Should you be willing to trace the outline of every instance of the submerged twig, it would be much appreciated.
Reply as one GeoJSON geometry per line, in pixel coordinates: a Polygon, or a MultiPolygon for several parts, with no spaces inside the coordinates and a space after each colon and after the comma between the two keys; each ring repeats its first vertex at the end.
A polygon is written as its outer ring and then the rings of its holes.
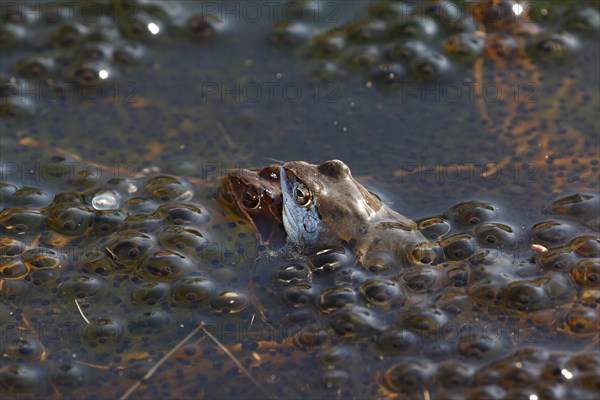
{"type": "Polygon", "coordinates": [[[268,398],[272,398],[270,394],[261,386],[259,382],[255,380],[249,372],[233,354],[213,335],[209,331],[205,329],[202,324],[198,327],[227,355],[255,386],[268,398]]]}
{"type": "Polygon", "coordinates": [[[165,362],[182,346],[191,338],[202,329],[202,325],[199,325],[183,339],[178,343],[157,362],[146,374],[126,391],[120,398],[120,400],[124,400],[128,399],[130,395],[134,393],[141,384],[146,380],[150,379],[160,366],[165,362]]]}
{"type": "Polygon", "coordinates": [[[76,306],[78,309],[80,314],[84,320],[87,324],[90,324],[90,322],[86,316],[85,315],[77,299],[73,300],[75,301],[76,306]]]}

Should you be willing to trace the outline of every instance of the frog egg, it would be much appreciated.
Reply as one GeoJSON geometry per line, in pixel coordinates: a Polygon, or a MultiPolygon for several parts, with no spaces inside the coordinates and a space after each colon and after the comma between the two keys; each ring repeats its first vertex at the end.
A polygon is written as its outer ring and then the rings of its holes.
{"type": "Polygon", "coordinates": [[[60,203],[50,206],[46,211],[48,218],[48,223],[49,227],[64,235],[71,236],[82,236],[89,232],[94,220],[94,215],[86,206],[74,203],[60,203]]]}
{"type": "Polygon", "coordinates": [[[329,313],[341,308],[348,304],[356,304],[358,301],[358,297],[356,291],[352,287],[344,286],[322,290],[320,294],[318,301],[319,306],[324,313],[329,313]]]}
{"type": "Polygon", "coordinates": [[[171,320],[168,312],[160,309],[153,309],[149,310],[147,309],[136,313],[128,323],[128,331],[137,334],[154,334],[161,331],[170,324],[171,320]]]}
{"type": "Polygon", "coordinates": [[[365,46],[353,46],[348,48],[344,53],[344,58],[348,66],[356,68],[368,68],[373,66],[378,63],[381,59],[381,53],[379,49],[374,46],[367,45],[365,46]]]}
{"type": "Polygon", "coordinates": [[[123,337],[123,324],[117,319],[106,316],[102,316],[90,320],[90,323],[84,326],[82,334],[82,337],[86,342],[91,343],[100,344],[115,343],[119,342],[123,337]]]}
{"type": "Polygon", "coordinates": [[[290,265],[284,265],[279,268],[276,274],[278,281],[284,284],[297,283],[297,282],[306,281],[310,280],[312,274],[309,268],[303,265],[297,264],[290,265]]]}
{"type": "Polygon", "coordinates": [[[409,15],[413,13],[414,8],[411,4],[403,2],[396,2],[383,1],[379,2],[375,2],[370,5],[368,9],[368,12],[371,17],[377,18],[385,20],[399,20],[406,19],[409,15]]]}
{"type": "Polygon", "coordinates": [[[15,361],[42,361],[47,355],[46,350],[42,343],[32,338],[20,338],[22,337],[11,340],[3,340],[1,351],[4,358],[15,361]]]}
{"type": "Polygon", "coordinates": [[[446,217],[450,220],[455,222],[463,226],[474,226],[483,222],[487,222],[496,217],[497,213],[495,207],[490,203],[475,201],[471,201],[469,202],[461,203],[454,206],[446,212],[446,217]]]}
{"type": "Polygon", "coordinates": [[[600,257],[600,236],[595,236],[587,235],[585,236],[577,237],[571,241],[570,246],[575,252],[581,256],[586,257],[594,258],[600,257]]]}
{"type": "Polygon", "coordinates": [[[64,296],[75,299],[81,299],[96,296],[101,293],[106,285],[105,279],[91,275],[78,275],[72,277],[65,281],[61,282],[58,286],[59,293],[64,296]]]}
{"type": "MultiPolygon", "coordinates": [[[[17,186],[9,183],[4,182],[0,182],[0,204],[6,203],[12,195],[14,193],[18,190],[17,186]]],[[[4,85],[0,83],[0,95],[4,96],[4,92],[2,90],[4,89],[4,85]]],[[[5,174],[4,168],[0,167],[0,173],[5,174]]],[[[5,208],[7,207],[2,207],[5,208]]]]}
{"type": "Polygon", "coordinates": [[[470,279],[473,281],[478,281],[484,279],[491,278],[499,276],[508,279],[513,275],[515,268],[513,260],[503,253],[487,250],[483,250],[478,252],[469,260],[468,264],[470,275],[470,279]]]}
{"type": "Polygon", "coordinates": [[[517,239],[516,235],[511,227],[507,225],[499,223],[485,223],[478,226],[474,231],[475,237],[480,246],[487,248],[492,248],[505,250],[512,249],[516,243],[517,239]]]}
{"type": "Polygon", "coordinates": [[[166,302],[171,297],[171,286],[169,283],[152,281],[154,282],[145,282],[134,289],[131,293],[131,299],[134,304],[144,305],[154,305],[166,302]]]}
{"type": "Polygon", "coordinates": [[[20,26],[14,24],[8,23],[2,23],[0,26],[0,49],[4,51],[17,48],[24,40],[26,36],[26,31],[20,26]]]}
{"type": "Polygon", "coordinates": [[[485,42],[485,37],[479,33],[472,33],[462,33],[453,35],[447,38],[442,45],[445,53],[461,61],[471,61],[481,56],[483,53],[485,42]]]}
{"type": "Polygon", "coordinates": [[[215,294],[216,288],[215,284],[209,279],[203,276],[195,275],[179,279],[171,284],[171,287],[175,302],[179,304],[188,304],[209,303],[215,294]]]}
{"type": "Polygon", "coordinates": [[[565,317],[565,328],[569,331],[576,334],[587,334],[598,333],[600,330],[600,310],[583,306],[576,306],[570,309],[565,317]]]}
{"type": "Polygon", "coordinates": [[[42,393],[45,389],[44,376],[39,364],[32,363],[4,364],[0,368],[0,387],[3,393],[22,394],[42,393]]]}
{"type": "Polygon", "coordinates": [[[126,214],[120,210],[109,210],[105,211],[96,211],[93,224],[92,234],[101,236],[105,236],[120,230],[124,229],[124,222],[126,218],[126,214]]]}
{"type": "Polygon", "coordinates": [[[239,312],[245,309],[248,305],[248,299],[246,294],[241,292],[233,291],[224,291],[213,297],[211,303],[211,307],[216,311],[220,312],[224,314],[235,313],[239,312]]]}
{"type": "Polygon", "coordinates": [[[216,16],[209,14],[196,14],[187,19],[183,28],[183,32],[185,36],[194,41],[202,41],[213,38],[225,29],[226,23],[216,16]]]}
{"type": "Polygon", "coordinates": [[[447,220],[443,217],[438,216],[434,216],[417,221],[417,226],[420,232],[428,239],[432,241],[436,241],[439,240],[449,233],[451,229],[451,227],[447,220]]]}
{"type": "Polygon", "coordinates": [[[355,305],[348,305],[331,314],[329,318],[329,325],[340,335],[344,337],[364,336],[368,336],[383,329],[382,321],[378,320],[372,310],[355,305]]]}
{"type": "Polygon", "coordinates": [[[527,312],[540,310],[549,307],[550,302],[541,281],[517,281],[511,283],[505,288],[503,297],[505,297],[506,307],[520,311],[527,311],[527,312]]]}
{"type": "Polygon", "coordinates": [[[26,248],[25,244],[17,240],[6,237],[0,239],[0,256],[7,256],[11,257],[16,256],[22,253],[26,248]]]}
{"type": "Polygon", "coordinates": [[[384,375],[385,383],[391,390],[402,393],[415,394],[422,394],[424,389],[430,386],[435,373],[435,368],[434,364],[417,360],[407,360],[389,367],[384,375]]]}
{"type": "Polygon", "coordinates": [[[509,283],[508,278],[501,276],[497,276],[479,280],[468,285],[467,290],[469,295],[475,303],[479,304],[494,305],[499,305],[504,299],[505,290],[509,283]]]}
{"type": "Polygon", "coordinates": [[[580,49],[580,44],[577,38],[566,32],[548,32],[550,31],[537,34],[531,37],[528,41],[526,45],[527,52],[532,58],[544,61],[565,61],[571,59],[579,53],[580,49]]]}
{"type": "Polygon", "coordinates": [[[444,24],[460,19],[463,15],[463,13],[459,7],[454,2],[445,0],[437,0],[424,6],[423,11],[428,15],[444,24]]]}
{"type": "Polygon", "coordinates": [[[274,25],[270,34],[269,35],[269,42],[278,46],[290,47],[297,46],[307,43],[313,35],[314,30],[309,28],[306,24],[297,22],[285,22],[283,23],[279,23],[274,25]]]}
{"type": "Polygon", "coordinates": [[[565,29],[571,32],[597,34],[600,28],[600,14],[597,9],[591,6],[583,6],[575,5],[566,11],[563,17],[563,22],[562,24],[565,29]]]}
{"type": "Polygon", "coordinates": [[[169,250],[159,250],[150,255],[148,259],[141,263],[141,264],[137,271],[140,277],[147,279],[154,279],[167,282],[197,271],[197,267],[191,260],[180,254],[169,250]]]}
{"type": "Polygon", "coordinates": [[[434,81],[443,78],[448,75],[452,68],[452,64],[443,54],[435,53],[431,53],[420,57],[418,57],[412,61],[409,67],[412,74],[416,78],[425,81],[434,81]]]}
{"type": "Polygon", "coordinates": [[[504,345],[504,341],[494,333],[487,334],[469,333],[461,336],[458,342],[457,347],[459,353],[466,358],[472,360],[489,360],[502,351],[504,345]]]}
{"type": "Polygon", "coordinates": [[[193,192],[190,184],[182,179],[175,177],[174,176],[162,176],[158,176],[151,178],[143,184],[143,188],[146,194],[151,198],[162,202],[173,201],[185,201],[190,200],[193,196],[193,192]]]}
{"type": "Polygon", "coordinates": [[[355,351],[352,348],[339,344],[329,347],[325,348],[318,352],[316,356],[317,363],[323,368],[328,369],[333,369],[338,367],[342,367],[352,362],[356,357],[355,351]]]}
{"type": "Polygon", "coordinates": [[[135,42],[131,42],[127,41],[115,47],[113,54],[113,60],[118,63],[124,65],[133,65],[137,64],[141,61],[146,57],[146,50],[144,46],[140,44],[135,42]]]}
{"type": "Polygon", "coordinates": [[[429,48],[423,41],[410,39],[406,40],[401,40],[392,42],[383,46],[383,56],[385,60],[403,63],[409,63],[414,59],[430,52],[429,48]]]}
{"type": "Polygon", "coordinates": [[[341,54],[343,50],[347,47],[347,40],[341,33],[328,33],[325,35],[316,37],[312,42],[307,50],[308,54],[312,57],[321,59],[322,58],[326,59],[335,57],[341,54]]]}
{"type": "Polygon", "coordinates": [[[96,86],[104,84],[108,81],[115,79],[116,70],[110,68],[105,64],[97,62],[81,62],[73,67],[69,72],[67,77],[69,81],[81,87],[96,86]],[[106,78],[111,78],[110,80],[106,78]]]}
{"type": "Polygon", "coordinates": [[[107,255],[118,265],[126,267],[133,267],[139,265],[154,246],[156,242],[153,236],[148,235],[141,232],[133,231],[125,231],[119,233],[108,245],[106,248],[107,255]]]}
{"type": "Polygon", "coordinates": [[[322,378],[323,382],[327,388],[339,390],[347,387],[348,382],[350,381],[350,377],[349,373],[343,370],[337,370],[328,370],[323,373],[322,378]]]}
{"type": "Polygon", "coordinates": [[[133,15],[128,16],[128,18],[119,18],[119,30],[122,36],[127,39],[138,42],[139,41],[148,41],[164,31],[162,24],[157,17],[151,15],[144,12],[138,12],[133,15]]]}
{"type": "Polygon", "coordinates": [[[431,40],[438,32],[438,25],[432,18],[422,15],[417,16],[413,16],[400,20],[400,22],[390,24],[386,30],[386,34],[389,39],[417,39],[425,41],[431,40]]]}
{"type": "Polygon", "coordinates": [[[578,218],[588,218],[597,215],[597,211],[600,207],[599,196],[578,193],[554,201],[549,209],[553,214],[562,215],[578,218]]]}
{"type": "Polygon", "coordinates": [[[438,371],[436,377],[444,388],[453,389],[464,388],[469,387],[473,379],[474,372],[474,368],[462,362],[453,360],[442,363],[438,368],[438,371]]]}
{"type": "Polygon", "coordinates": [[[40,211],[16,208],[9,208],[0,212],[0,226],[5,234],[10,235],[20,235],[20,237],[37,235],[41,231],[45,224],[45,217],[39,212],[40,211]]]}
{"type": "Polygon", "coordinates": [[[541,253],[539,255],[536,259],[537,264],[545,270],[570,271],[572,267],[577,261],[578,258],[575,252],[569,251],[564,250],[566,249],[558,248],[560,249],[551,250],[547,252],[541,253]]]}
{"type": "Polygon", "coordinates": [[[323,346],[331,342],[330,334],[328,330],[321,327],[317,325],[311,325],[313,326],[308,326],[299,331],[297,335],[295,336],[294,341],[295,346],[302,349],[306,347],[323,346]]]}
{"type": "Polygon", "coordinates": [[[428,265],[436,265],[443,261],[444,256],[443,253],[443,249],[438,243],[430,242],[425,242],[418,245],[414,247],[414,248],[408,256],[409,262],[413,265],[419,266],[428,265]]]}
{"type": "Polygon", "coordinates": [[[56,272],[55,270],[47,269],[43,269],[39,270],[35,270],[31,271],[29,275],[24,278],[37,286],[41,286],[50,283],[54,283],[56,272]]]}
{"type": "Polygon", "coordinates": [[[290,322],[295,323],[305,322],[309,321],[314,320],[315,316],[315,310],[308,308],[299,308],[291,311],[287,314],[287,317],[290,322]]]}
{"type": "Polygon", "coordinates": [[[201,226],[205,224],[210,220],[210,216],[206,211],[195,205],[191,204],[167,204],[158,208],[155,214],[156,217],[160,218],[165,222],[170,224],[182,226],[187,225],[191,225],[195,227],[201,226]]]}
{"type": "Polygon", "coordinates": [[[473,236],[470,234],[459,234],[447,238],[440,243],[443,249],[446,260],[453,261],[460,261],[468,259],[474,254],[476,245],[473,236]]]}
{"type": "Polygon", "coordinates": [[[21,207],[34,208],[41,208],[46,206],[50,204],[52,200],[51,194],[46,191],[42,189],[30,187],[22,187],[17,190],[11,195],[9,200],[13,206],[21,207]]]}
{"type": "Polygon", "coordinates": [[[0,278],[4,280],[17,279],[21,279],[28,273],[28,269],[22,261],[14,257],[4,256],[0,255],[0,278]]]}
{"type": "Polygon", "coordinates": [[[406,296],[402,288],[398,282],[389,279],[377,278],[364,281],[360,286],[359,290],[362,295],[369,304],[376,307],[389,307],[403,304],[406,300],[406,296]]]}
{"type": "Polygon", "coordinates": [[[553,245],[564,244],[575,235],[575,228],[566,222],[552,221],[546,221],[535,224],[532,228],[532,233],[533,237],[537,243],[545,245],[553,245]]]}
{"type": "Polygon", "coordinates": [[[158,205],[156,202],[151,199],[140,197],[134,197],[122,203],[122,210],[128,214],[133,215],[149,214],[156,210],[158,205]]]}
{"type": "Polygon", "coordinates": [[[439,281],[439,275],[438,271],[431,268],[419,266],[414,268],[409,269],[402,274],[402,280],[407,287],[413,291],[418,292],[424,292],[431,291],[439,281]]]}
{"type": "Polygon", "coordinates": [[[571,271],[571,275],[577,284],[584,286],[597,287],[600,283],[600,261],[596,258],[588,258],[579,261],[573,268],[571,271]]]}
{"type": "Polygon", "coordinates": [[[68,361],[54,364],[48,374],[51,383],[58,388],[76,388],[81,386],[85,382],[85,378],[88,373],[86,369],[88,368],[80,364],[72,363],[68,361]]]}
{"type": "Polygon", "coordinates": [[[383,21],[375,20],[371,21],[367,20],[357,22],[350,25],[347,35],[348,41],[352,43],[363,44],[384,41],[386,34],[386,25],[383,21]]]}
{"type": "Polygon", "coordinates": [[[74,47],[85,41],[86,37],[89,33],[88,28],[78,23],[67,23],[61,25],[53,30],[50,34],[51,41],[56,48],[67,48],[74,47]]]}
{"type": "Polygon", "coordinates": [[[443,328],[448,322],[448,316],[445,311],[433,305],[421,305],[419,304],[406,311],[400,318],[400,322],[401,326],[414,332],[423,334],[436,332],[443,328]]]}
{"type": "Polygon", "coordinates": [[[326,248],[318,251],[309,259],[311,271],[316,274],[323,273],[329,273],[345,266],[354,265],[355,259],[352,253],[341,247],[332,247],[330,248],[326,248]]]}
{"type": "Polygon", "coordinates": [[[406,68],[401,64],[394,63],[390,64],[381,64],[377,65],[373,70],[372,68],[370,79],[376,83],[392,87],[397,87],[401,81],[405,78],[406,74],[406,68]]]}
{"type": "Polygon", "coordinates": [[[163,230],[158,236],[160,244],[167,249],[180,252],[192,256],[204,249],[208,242],[208,239],[199,231],[191,228],[187,228],[180,226],[170,226],[163,229],[163,230]]]}
{"type": "Polygon", "coordinates": [[[29,270],[48,269],[54,269],[63,265],[63,256],[56,250],[39,247],[37,248],[30,249],[21,254],[21,258],[29,270]]]}
{"type": "Polygon", "coordinates": [[[31,56],[17,61],[15,65],[15,72],[19,75],[23,77],[38,80],[44,80],[52,78],[56,67],[54,58],[45,56],[31,56]]]}
{"type": "Polygon", "coordinates": [[[85,43],[82,48],[79,52],[80,58],[85,60],[102,61],[110,60],[113,55],[114,47],[111,43],[103,42],[94,42],[90,43],[85,43]]]}
{"type": "Polygon", "coordinates": [[[464,267],[461,266],[456,268],[450,269],[446,274],[446,279],[451,286],[456,287],[464,287],[468,285],[469,279],[469,274],[464,267]]]}
{"type": "Polygon", "coordinates": [[[33,101],[27,98],[9,97],[4,99],[0,104],[0,118],[10,118],[14,120],[20,120],[32,115],[34,111],[36,106],[33,101]]]}
{"type": "Polygon", "coordinates": [[[120,204],[120,195],[116,192],[112,190],[100,190],[90,195],[90,202],[93,208],[97,210],[115,210],[119,208],[120,204]]]}
{"type": "Polygon", "coordinates": [[[417,334],[407,330],[403,330],[394,327],[384,330],[377,338],[377,345],[386,355],[388,352],[395,353],[406,353],[411,351],[418,347],[420,340],[421,340],[417,334]]]}
{"type": "Polygon", "coordinates": [[[298,307],[303,307],[309,305],[314,304],[315,299],[316,295],[315,290],[312,285],[306,283],[301,284],[297,284],[290,286],[286,287],[283,291],[283,298],[286,303],[293,306],[298,307]]]}

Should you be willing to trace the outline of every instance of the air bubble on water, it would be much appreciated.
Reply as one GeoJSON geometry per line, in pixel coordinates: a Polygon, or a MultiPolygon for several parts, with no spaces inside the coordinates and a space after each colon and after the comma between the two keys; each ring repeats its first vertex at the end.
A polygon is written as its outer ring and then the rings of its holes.
{"type": "Polygon", "coordinates": [[[91,201],[93,208],[97,210],[113,210],[119,208],[119,203],[117,195],[111,191],[98,192],[100,193],[95,194],[91,201]]]}

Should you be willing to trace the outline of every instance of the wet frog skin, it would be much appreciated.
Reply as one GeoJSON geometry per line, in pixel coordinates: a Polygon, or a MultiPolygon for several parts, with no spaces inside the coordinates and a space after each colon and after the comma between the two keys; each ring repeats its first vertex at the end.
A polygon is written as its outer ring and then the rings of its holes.
{"type": "Polygon", "coordinates": [[[242,169],[233,171],[228,174],[224,181],[223,194],[232,198],[237,208],[247,220],[252,222],[259,238],[262,242],[273,247],[278,247],[286,242],[282,218],[282,200],[279,174],[280,170],[280,165],[270,165],[260,170],[242,169]]]}
{"type": "Polygon", "coordinates": [[[428,242],[418,230],[415,222],[387,207],[377,196],[370,192],[353,178],[347,165],[337,160],[332,160],[316,166],[302,161],[284,163],[281,172],[281,184],[283,200],[283,221],[290,243],[308,246],[341,244],[350,246],[356,254],[361,265],[368,268],[373,264],[407,262],[408,256],[418,243],[428,242]]]}

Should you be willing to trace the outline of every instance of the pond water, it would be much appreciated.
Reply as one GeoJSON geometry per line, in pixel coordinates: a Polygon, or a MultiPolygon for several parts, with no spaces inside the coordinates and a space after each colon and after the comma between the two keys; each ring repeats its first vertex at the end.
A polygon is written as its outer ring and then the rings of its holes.
{"type": "Polygon", "coordinates": [[[2,2],[0,40],[1,222],[2,250],[0,393],[5,397],[120,397],[201,322],[242,362],[247,374],[201,330],[131,393],[131,397],[308,397],[477,398],[485,394],[491,398],[597,397],[600,393],[598,225],[600,65],[598,6],[563,2],[530,2],[526,12],[508,1],[469,13],[470,2],[283,1],[173,1],[95,1],[75,3],[2,2]],[[354,176],[395,210],[421,223],[439,217],[429,230],[447,228],[444,249],[460,249],[447,264],[390,271],[363,271],[346,249],[324,256],[272,253],[259,246],[252,227],[222,195],[219,180],[230,171],[301,159],[316,164],[339,158],[350,167],[354,176]],[[369,297],[369,284],[393,298],[396,289],[402,301],[369,297]],[[488,233],[512,244],[492,247],[482,242],[488,233]],[[535,242],[551,248],[547,254],[534,254],[528,247],[535,242]],[[321,266],[338,263],[344,272],[324,273],[321,266]],[[476,259],[486,249],[498,250],[499,257],[476,259]],[[91,201],[104,194],[109,212],[91,201]],[[526,23],[526,13],[538,24],[526,23]],[[463,222],[476,215],[476,224],[463,222]]]}

